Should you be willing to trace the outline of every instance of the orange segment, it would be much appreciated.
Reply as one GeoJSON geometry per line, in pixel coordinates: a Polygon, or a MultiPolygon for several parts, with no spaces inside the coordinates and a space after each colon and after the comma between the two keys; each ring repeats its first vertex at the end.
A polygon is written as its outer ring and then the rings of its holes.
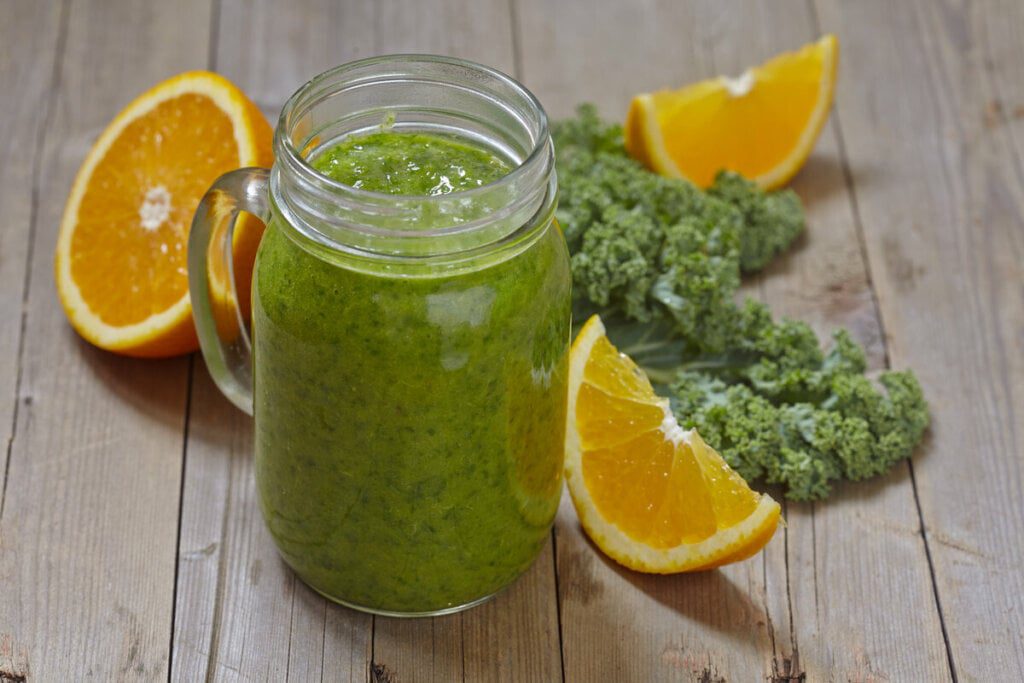
{"type": "Polygon", "coordinates": [[[725,463],[721,456],[707,445],[696,431],[690,433],[688,445],[701,472],[702,479],[706,484],[714,514],[721,527],[728,527],[740,522],[750,515],[756,507],[757,495],[752,493],[745,481],[725,463]]]}
{"type": "Polygon", "coordinates": [[[652,401],[657,398],[644,373],[628,358],[619,353],[607,339],[603,337],[597,339],[585,369],[585,378],[588,384],[601,388],[614,395],[645,401],[652,401]]]}
{"type": "Polygon", "coordinates": [[[658,429],[664,419],[664,411],[659,405],[642,402],[608,393],[592,384],[587,383],[581,386],[577,401],[578,412],[589,417],[578,424],[581,443],[586,448],[615,446],[637,434],[646,431],[658,429]]]}
{"type": "MultiPolygon", "coordinates": [[[[167,356],[197,349],[188,295],[187,242],[192,216],[203,193],[219,175],[239,167],[271,164],[271,128],[256,106],[225,78],[209,72],[189,72],[165,81],[139,96],[112,121],[90,150],[74,182],[63,216],[55,261],[58,292],[71,324],[85,339],[105,349],[136,356],[167,356]]],[[[246,308],[251,265],[263,226],[245,217],[236,227],[234,243],[241,303],[246,308]]]]}
{"type": "Polygon", "coordinates": [[[695,431],[683,432],[665,400],[657,396],[643,372],[606,339],[601,321],[596,315],[586,323],[574,342],[570,359],[569,401],[565,470],[570,493],[585,531],[606,554],[628,567],[646,572],[667,573],[705,569],[751,557],[771,539],[780,518],[780,507],[769,496],[754,492],[695,431]]]}
{"type": "Polygon", "coordinates": [[[654,432],[648,432],[616,447],[595,449],[584,452],[582,460],[583,480],[598,509],[607,511],[616,510],[615,523],[625,533],[635,538],[650,540],[655,531],[661,509],[661,503],[667,498],[670,475],[674,460],[674,449],[654,432]]]}
{"type": "Polygon", "coordinates": [[[831,107],[838,59],[838,40],[830,34],[794,53],[785,53],[734,78],[718,77],[676,90],[637,95],[631,103],[624,130],[626,147],[630,154],[659,174],[676,177],[685,177],[701,187],[708,187],[720,169],[736,171],[768,190],[783,185],[799,170],[811,152],[831,107]]]}

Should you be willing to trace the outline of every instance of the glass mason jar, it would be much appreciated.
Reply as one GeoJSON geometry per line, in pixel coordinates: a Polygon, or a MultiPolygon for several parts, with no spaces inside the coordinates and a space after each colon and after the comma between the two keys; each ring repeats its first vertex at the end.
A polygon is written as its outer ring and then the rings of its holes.
{"type": "Polygon", "coordinates": [[[524,573],[546,542],[560,498],[570,332],[570,277],[566,244],[553,216],[557,192],[552,146],[542,105],[523,86],[495,70],[451,58],[403,55],[364,60],[333,69],[309,81],[286,103],[275,132],[273,169],[242,169],[220,177],[202,200],[193,223],[189,247],[189,279],[197,329],[210,373],[228,398],[255,418],[255,471],[261,509],[281,555],[303,580],[327,597],[345,605],[382,614],[425,615],[455,611],[483,601],[524,573]],[[394,130],[458,135],[508,160],[513,169],[498,181],[462,192],[435,196],[398,196],[371,192],[337,182],[317,172],[310,162],[345,136],[381,130],[382,125],[394,130]],[[240,209],[266,222],[253,273],[251,340],[233,283],[232,232],[240,209]]]}

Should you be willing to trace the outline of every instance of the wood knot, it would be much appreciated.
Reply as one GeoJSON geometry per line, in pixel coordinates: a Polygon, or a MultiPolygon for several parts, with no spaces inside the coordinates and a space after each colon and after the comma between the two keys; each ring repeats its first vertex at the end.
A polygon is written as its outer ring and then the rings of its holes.
{"type": "Polygon", "coordinates": [[[371,663],[371,677],[372,683],[397,683],[397,678],[394,673],[390,671],[386,665],[375,663],[371,663]]]}
{"type": "Polygon", "coordinates": [[[715,667],[711,666],[707,666],[700,671],[697,679],[698,683],[726,683],[726,679],[720,675],[715,667]]]}
{"type": "Polygon", "coordinates": [[[770,683],[805,683],[806,679],[806,672],[802,671],[795,656],[793,658],[785,657],[781,658],[781,660],[777,657],[773,659],[772,666],[772,672],[768,679],[770,683]]]}

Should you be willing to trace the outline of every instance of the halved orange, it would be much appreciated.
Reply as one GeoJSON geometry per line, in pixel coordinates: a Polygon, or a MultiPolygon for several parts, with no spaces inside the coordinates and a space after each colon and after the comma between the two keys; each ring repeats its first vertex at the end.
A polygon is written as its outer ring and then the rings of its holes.
{"type": "Polygon", "coordinates": [[[687,178],[701,187],[708,187],[720,169],[732,170],[754,181],[765,190],[783,186],[802,166],[811,152],[830,111],[836,79],[839,47],[836,36],[829,34],[795,52],[782,54],[736,78],[720,77],[696,83],[680,89],[638,95],[632,101],[625,126],[625,145],[630,154],[659,174],[687,178]]]}
{"type": "MultiPolygon", "coordinates": [[[[192,216],[204,192],[222,173],[245,166],[269,166],[272,161],[272,129],[258,108],[230,81],[212,72],[187,72],[161,83],[139,96],[117,115],[93,145],[74,180],[61,223],[55,261],[58,294],[70,323],[85,339],[102,348],[127,355],[147,357],[170,356],[195,350],[198,346],[192,319],[187,276],[187,242],[192,216]]],[[[253,258],[262,233],[261,223],[243,215],[234,233],[235,273],[242,299],[247,295],[253,258]]]]}
{"type": "Polygon", "coordinates": [[[746,559],[761,550],[773,536],[780,518],[780,506],[770,496],[754,492],[694,430],[684,431],[673,416],[667,400],[657,396],[645,374],[628,357],[618,352],[606,337],[603,323],[595,315],[583,326],[571,349],[565,471],[569,490],[583,528],[598,547],[616,561],[635,570],[652,573],[670,573],[703,570],[746,559]]]}

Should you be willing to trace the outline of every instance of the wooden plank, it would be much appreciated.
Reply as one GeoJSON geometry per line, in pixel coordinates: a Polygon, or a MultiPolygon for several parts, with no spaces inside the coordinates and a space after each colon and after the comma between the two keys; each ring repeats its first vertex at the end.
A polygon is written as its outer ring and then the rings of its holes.
{"type": "MultiPolygon", "coordinates": [[[[411,621],[379,619],[371,640],[371,617],[325,602],[297,580],[278,558],[257,510],[251,466],[251,422],[228,405],[200,367],[195,374],[183,499],[173,679],[191,681],[212,673],[224,678],[278,678],[346,680],[373,675],[377,680],[386,675],[402,680],[448,680],[466,675],[474,680],[531,678],[550,680],[560,677],[553,563],[547,551],[527,577],[493,603],[462,616],[411,621]],[[489,656],[498,633],[503,644],[500,658],[489,656]]],[[[431,9],[413,1],[346,4],[307,2],[299,4],[224,2],[221,13],[216,67],[252,95],[273,116],[287,97],[308,78],[325,69],[353,59],[388,52],[434,52],[469,57],[510,70],[513,62],[507,5],[496,0],[482,5],[466,1],[431,9]],[[280,50],[265,50],[268,44],[281,45],[280,50]]]]}
{"type": "MultiPolygon", "coordinates": [[[[5,650],[23,653],[32,680],[151,680],[167,676],[187,368],[185,359],[162,362],[129,360],[101,352],[81,341],[66,324],[53,285],[52,260],[61,211],[75,170],[100,130],[136,93],[176,71],[202,66],[209,9],[206,0],[176,4],[137,4],[88,1],[71,4],[52,118],[45,132],[37,191],[39,198],[27,310],[16,435],[11,448],[4,514],[0,526],[0,626],[5,650]]],[[[30,53],[19,55],[22,65],[36,58],[30,53]]]]}
{"type": "MultiPolygon", "coordinates": [[[[1024,71],[1024,23],[1021,19],[1022,7],[1012,0],[1002,0],[985,6],[987,11],[979,12],[977,30],[980,44],[984,51],[983,64],[984,71],[991,79],[991,87],[996,96],[987,108],[985,120],[993,127],[1006,126],[1006,133],[1013,145],[1014,155],[1018,169],[1023,165],[1024,153],[1024,71]]],[[[1023,174],[1018,170],[1018,179],[1023,174]]]]}
{"type": "MultiPolygon", "coordinates": [[[[42,132],[53,105],[54,71],[60,48],[62,5],[30,2],[4,5],[0,14],[0,90],[19,96],[0,98],[0,212],[6,219],[0,231],[0,319],[7,321],[0,328],[0,453],[0,555],[7,554],[7,543],[2,525],[7,470],[21,397],[19,392],[21,345],[28,281],[31,236],[36,223],[37,205],[32,191],[35,178],[40,175],[42,132]]],[[[0,619],[0,680],[14,680],[29,673],[29,651],[27,641],[17,640],[7,619],[0,619]]],[[[0,573],[0,585],[7,585],[6,575],[0,573]]]]}
{"type": "Polygon", "coordinates": [[[0,318],[6,322],[0,328],[0,444],[3,448],[0,460],[0,511],[2,506],[8,447],[13,436],[17,406],[18,366],[31,239],[38,207],[32,193],[34,179],[40,172],[41,132],[47,117],[52,110],[52,94],[62,6],[58,4],[28,3],[10,3],[0,8],[0,90],[19,95],[0,99],[0,187],[0,212],[5,218],[0,234],[0,318]]]}
{"type": "MultiPolygon", "coordinates": [[[[782,596],[789,602],[793,643],[776,652],[778,673],[804,671],[810,680],[861,680],[880,679],[940,680],[948,675],[943,638],[908,467],[904,465],[877,481],[837,486],[833,497],[820,504],[786,504],[785,545],[775,544],[767,552],[784,554],[785,562],[768,560],[769,595],[782,596]]],[[[807,205],[809,231],[796,250],[778,260],[755,283],[776,314],[806,320],[826,340],[836,327],[845,327],[866,347],[872,369],[882,369],[886,362],[884,342],[858,237],[852,197],[846,183],[834,123],[825,129],[814,154],[792,185],[807,205]]],[[[715,71],[734,75],[780,51],[791,50],[819,37],[813,16],[802,3],[781,11],[777,3],[758,1],[740,13],[712,3],[701,3],[697,25],[714,29],[708,40],[715,71]]],[[[840,80],[838,97],[844,97],[846,81],[840,80]]]]}
{"type": "MultiPolygon", "coordinates": [[[[812,680],[941,680],[949,676],[943,638],[908,465],[900,465],[883,477],[866,482],[838,484],[827,501],[810,504],[787,503],[787,592],[791,605],[795,649],[799,654],[780,652],[780,664],[788,658],[812,680]]],[[[807,199],[811,235],[799,251],[769,270],[762,282],[763,294],[777,314],[805,319],[825,338],[837,327],[846,327],[866,347],[870,366],[875,370],[885,367],[884,344],[859,248],[850,196],[845,189],[834,125],[827,126],[815,156],[794,182],[794,189],[807,199]]]]}
{"type": "MultiPolygon", "coordinates": [[[[556,534],[565,680],[762,680],[771,669],[774,639],[789,631],[785,614],[770,613],[765,590],[764,556],[714,572],[674,576],[652,576],[631,572],[606,559],[585,537],[566,498],[560,512],[556,534]]],[[[580,101],[594,101],[607,117],[623,118],[631,95],[713,74],[710,50],[693,4],[646,0],[630,3],[608,3],[597,12],[591,3],[518,0],[516,8],[523,66],[522,78],[555,117],[568,115],[580,101]]],[[[781,534],[769,547],[782,546],[781,534]]]]}
{"type": "Polygon", "coordinates": [[[683,39],[679,32],[696,20],[692,4],[665,0],[640,0],[628,3],[606,2],[600,9],[584,0],[550,3],[539,0],[515,0],[523,82],[539,97],[552,119],[569,116],[579,102],[594,102],[605,116],[624,120],[629,101],[634,94],[677,84],[714,71],[699,41],[683,39]]]}
{"type": "Polygon", "coordinates": [[[837,108],[893,365],[915,367],[932,402],[934,420],[928,450],[913,462],[917,489],[955,671],[959,680],[1021,680],[1024,676],[1024,508],[1020,503],[1024,485],[1024,288],[1024,191],[1019,150],[1019,124],[1006,124],[1021,99],[1019,38],[1024,12],[1019,3],[846,3],[824,0],[816,3],[823,25],[843,27],[845,57],[840,71],[846,88],[837,108]]]}

